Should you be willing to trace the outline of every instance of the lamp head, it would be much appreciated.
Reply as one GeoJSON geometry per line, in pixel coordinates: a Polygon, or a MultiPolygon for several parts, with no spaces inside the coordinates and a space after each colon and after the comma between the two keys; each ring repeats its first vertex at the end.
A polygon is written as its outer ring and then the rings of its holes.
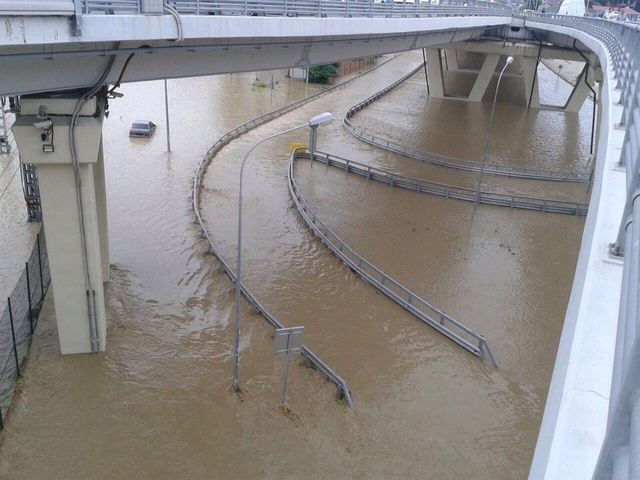
{"type": "Polygon", "coordinates": [[[313,117],[309,121],[309,126],[312,128],[331,123],[334,119],[333,115],[329,112],[325,112],[313,117]]]}
{"type": "Polygon", "coordinates": [[[506,60],[506,64],[508,65],[512,63],[514,59],[513,56],[508,56],[506,60]]]}

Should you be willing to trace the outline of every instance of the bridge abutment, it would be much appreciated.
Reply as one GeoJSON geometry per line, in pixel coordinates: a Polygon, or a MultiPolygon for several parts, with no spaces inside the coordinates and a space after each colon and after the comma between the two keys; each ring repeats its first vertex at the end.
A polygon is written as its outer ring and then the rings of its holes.
{"type": "Polygon", "coordinates": [[[95,97],[87,101],[77,118],[75,130],[75,149],[77,161],[74,165],[70,140],[72,116],[80,95],[56,96],[41,95],[22,98],[21,111],[12,127],[23,162],[37,165],[44,223],[46,228],[48,252],[60,346],[62,354],[104,351],[106,335],[106,320],[103,281],[108,281],[109,259],[102,137],[102,127],[104,112],[104,100],[98,101],[95,97]]]}

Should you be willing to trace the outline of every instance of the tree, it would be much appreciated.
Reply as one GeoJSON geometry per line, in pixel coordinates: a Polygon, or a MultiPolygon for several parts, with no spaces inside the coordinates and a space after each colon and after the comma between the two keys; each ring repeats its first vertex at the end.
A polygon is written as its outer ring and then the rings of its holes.
{"type": "Polygon", "coordinates": [[[328,78],[337,77],[338,75],[338,69],[337,64],[330,64],[326,65],[322,65],[311,67],[309,69],[309,81],[315,83],[327,84],[328,78]]]}

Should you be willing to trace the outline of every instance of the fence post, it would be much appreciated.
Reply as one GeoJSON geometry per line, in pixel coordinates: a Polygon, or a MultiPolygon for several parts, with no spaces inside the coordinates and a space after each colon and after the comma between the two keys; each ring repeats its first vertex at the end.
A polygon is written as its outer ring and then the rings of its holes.
{"type": "Polygon", "coordinates": [[[13,341],[13,347],[16,366],[18,376],[21,376],[20,371],[17,350],[17,346],[16,342],[14,326],[12,313],[11,300],[9,296],[8,301],[8,303],[10,323],[13,341]]]}
{"type": "Polygon", "coordinates": [[[34,332],[33,324],[32,305],[30,287],[29,270],[29,266],[28,262],[25,262],[25,268],[27,284],[27,293],[29,310],[30,332],[32,336],[34,332]]]}
{"type": "Polygon", "coordinates": [[[3,418],[2,415],[2,410],[0,406],[0,430],[3,430],[4,428],[3,418]]]}
{"type": "Polygon", "coordinates": [[[42,300],[44,300],[44,283],[43,279],[42,262],[41,254],[40,239],[40,235],[38,232],[37,237],[38,259],[39,265],[41,290],[42,300]]]}

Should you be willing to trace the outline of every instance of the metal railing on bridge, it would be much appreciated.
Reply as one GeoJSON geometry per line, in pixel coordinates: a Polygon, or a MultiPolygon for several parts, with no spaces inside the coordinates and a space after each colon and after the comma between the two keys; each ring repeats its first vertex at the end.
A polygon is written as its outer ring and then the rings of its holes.
{"type": "Polygon", "coordinates": [[[640,479],[640,375],[640,313],[638,309],[640,294],[640,126],[640,80],[637,75],[640,64],[640,33],[640,24],[625,22],[618,22],[589,18],[558,15],[533,15],[522,16],[528,21],[554,24],[579,30],[599,40],[609,52],[617,82],[616,87],[620,94],[617,104],[622,106],[620,121],[616,126],[625,129],[619,164],[626,168],[626,203],[616,243],[612,244],[611,253],[624,257],[622,282],[607,430],[593,479],[640,479]]]}
{"type": "MultiPolygon", "coordinates": [[[[380,17],[384,18],[397,17],[464,16],[511,16],[511,8],[503,4],[489,1],[473,0],[466,2],[444,0],[438,4],[413,2],[397,2],[376,3],[372,1],[365,2],[353,0],[342,1],[338,0],[172,0],[168,3],[181,14],[192,15],[257,16],[311,17],[380,17]]],[[[144,14],[144,6],[141,0],[74,0],[76,14],[144,14]]]]}
{"type": "MultiPolygon", "coordinates": [[[[298,149],[292,154],[288,169],[288,178],[290,194],[300,213],[309,226],[330,250],[354,271],[386,295],[419,319],[481,359],[483,359],[485,351],[496,368],[498,364],[488,344],[483,336],[476,333],[440,310],[436,308],[380,270],[371,263],[363,258],[347,245],[317,217],[302,194],[295,180],[294,173],[294,163],[299,158],[310,158],[310,153],[302,153],[302,149],[298,149]]],[[[314,157],[320,153],[314,152],[314,157]]]]}

